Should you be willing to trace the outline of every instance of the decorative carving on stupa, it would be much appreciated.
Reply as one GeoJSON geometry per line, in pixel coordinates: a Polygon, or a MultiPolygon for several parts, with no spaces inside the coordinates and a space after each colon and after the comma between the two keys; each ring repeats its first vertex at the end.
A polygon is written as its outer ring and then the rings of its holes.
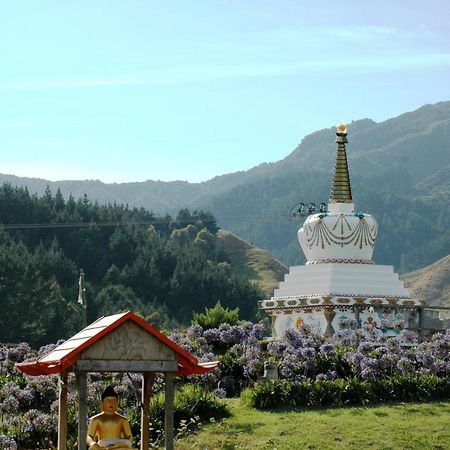
{"type": "Polygon", "coordinates": [[[377,236],[378,226],[374,218],[370,215],[355,211],[352,199],[350,180],[346,153],[347,133],[347,128],[345,124],[340,124],[337,128],[336,136],[337,149],[336,160],[330,197],[328,207],[328,212],[313,214],[306,219],[303,226],[298,232],[299,243],[308,261],[307,264],[312,264],[332,262],[373,264],[372,256],[377,236]]]}

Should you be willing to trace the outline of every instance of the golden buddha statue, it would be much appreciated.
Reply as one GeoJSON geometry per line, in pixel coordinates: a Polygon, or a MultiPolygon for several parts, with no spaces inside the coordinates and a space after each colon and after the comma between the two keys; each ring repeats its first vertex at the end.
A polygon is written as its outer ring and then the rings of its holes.
{"type": "Polygon", "coordinates": [[[128,450],[132,448],[132,435],[128,419],[117,412],[118,408],[118,395],[111,386],[108,386],[101,395],[101,404],[102,412],[92,417],[89,423],[86,442],[90,450],[107,450],[126,449],[128,450]]]}

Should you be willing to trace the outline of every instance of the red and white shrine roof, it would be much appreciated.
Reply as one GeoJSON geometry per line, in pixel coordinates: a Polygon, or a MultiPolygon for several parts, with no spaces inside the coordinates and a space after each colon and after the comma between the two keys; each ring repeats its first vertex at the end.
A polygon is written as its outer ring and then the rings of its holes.
{"type": "MultiPolygon", "coordinates": [[[[128,312],[102,317],[97,320],[38,360],[33,362],[27,362],[19,363],[15,366],[23,372],[31,376],[55,374],[71,371],[76,365],[79,357],[85,350],[128,321],[130,321],[139,326],[162,344],[167,346],[175,353],[178,363],[177,375],[184,376],[196,374],[204,374],[216,368],[219,363],[218,361],[199,363],[196,358],[131,311],[128,312]]],[[[134,343],[130,341],[130,349],[134,343]]]]}

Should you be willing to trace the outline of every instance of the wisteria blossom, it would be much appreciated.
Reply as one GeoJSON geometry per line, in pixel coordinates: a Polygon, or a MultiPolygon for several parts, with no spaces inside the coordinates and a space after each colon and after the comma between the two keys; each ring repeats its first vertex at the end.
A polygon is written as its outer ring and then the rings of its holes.
{"type": "MultiPolygon", "coordinates": [[[[220,360],[220,366],[210,374],[178,380],[178,383],[198,383],[221,397],[238,395],[244,387],[263,382],[265,365],[270,364],[280,378],[299,383],[322,383],[342,378],[368,380],[374,380],[401,374],[430,374],[440,377],[450,377],[450,331],[435,334],[431,339],[425,340],[408,331],[402,331],[397,337],[375,341],[360,334],[349,325],[348,329],[337,333],[332,340],[325,340],[307,330],[288,329],[282,339],[267,338],[263,325],[244,322],[238,325],[223,324],[216,328],[204,330],[200,325],[194,325],[183,331],[174,331],[170,336],[176,343],[195,355],[200,361],[220,360]]],[[[47,449],[55,445],[57,428],[58,376],[27,377],[14,368],[15,363],[41,356],[52,350],[54,346],[47,346],[34,353],[26,342],[14,346],[0,347],[0,448],[7,450],[47,449]]],[[[124,374],[90,373],[88,385],[88,411],[91,415],[98,410],[98,398],[106,383],[114,385],[121,399],[120,406],[124,413],[136,419],[140,413],[141,375],[136,373],[124,374]]],[[[74,376],[70,376],[68,397],[70,420],[76,425],[77,398],[74,376]]],[[[153,390],[154,395],[164,389],[164,376],[156,374],[153,390]]],[[[190,428],[182,425],[183,434],[190,428]]]]}

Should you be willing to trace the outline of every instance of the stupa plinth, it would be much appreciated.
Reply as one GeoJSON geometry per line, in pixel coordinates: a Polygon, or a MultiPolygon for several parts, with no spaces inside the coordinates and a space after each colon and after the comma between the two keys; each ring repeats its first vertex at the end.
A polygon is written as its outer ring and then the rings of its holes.
{"type": "Polygon", "coordinates": [[[281,337],[288,328],[300,329],[304,324],[323,335],[331,335],[338,331],[349,327],[375,331],[385,335],[396,335],[403,328],[413,329],[419,327],[417,310],[423,307],[425,302],[411,297],[391,265],[376,265],[372,259],[378,232],[377,221],[370,215],[356,211],[353,203],[346,152],[347,128],[343,123],[337,127],[336,137],[337,150],[332,187],[327,212],[313,214],[307,217],[303,225],[298,232],[298,242],[307,259],[305,266],[292,266],[271,299],[260,302],[260,307],[272,317],[272,333],[274,337],[281,337]]]}

